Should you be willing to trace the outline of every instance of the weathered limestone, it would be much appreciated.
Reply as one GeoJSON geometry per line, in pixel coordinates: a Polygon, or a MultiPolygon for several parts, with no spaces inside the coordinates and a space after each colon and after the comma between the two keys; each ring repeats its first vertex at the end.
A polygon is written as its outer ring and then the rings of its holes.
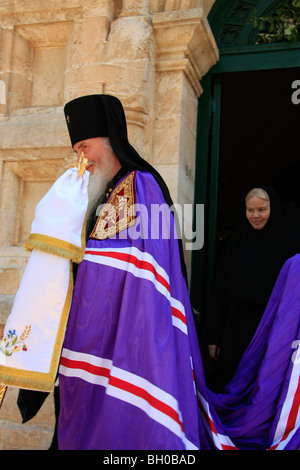
{"type": "MultiPolygon", "coordinates": [[[[1,27],[0,32],[0,313],[0,324],[4,323],[10,309],[28,258],[23,246],[29,234],[35,206],[58,176],[74,162],[63,114],[63,106],[68,100],[84,94],[101,93],[116,94],[121,100],[125,109],[130,140],[144,158],[151,162],[165,178],[175,202],[181,204],[193,202],[194,184],[197,101],[201,91],[200,79],[218,59],[218,52],[206,17],[215,0],[64,0],[25,0],[21,2],[2,0],[0,4],[1,27]]],[[[51,441],[54,423],[53,410],[53,397],[49,395],[40,415],[23,426],[16,405],[16,390],[9,390],[0,413],[0,449],[46,449],[51,441]]]]}

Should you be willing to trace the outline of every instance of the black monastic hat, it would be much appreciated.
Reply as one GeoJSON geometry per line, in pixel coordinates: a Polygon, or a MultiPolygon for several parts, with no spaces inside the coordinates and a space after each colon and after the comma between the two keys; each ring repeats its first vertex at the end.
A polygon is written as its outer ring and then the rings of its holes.
{"type": "Polygon", "coordinates": [[[104,108],[101,97],[101,95],[90,95],[75,99],[66,104],[64,110],[67,124],[72,146],[74,146],[77,142],[96,137],[107,137],[108,135],[107,123],[104,108]]]}
{"type": "Polygon", "coordinates": [[[123,168],[130,170],[148,171],[153,175],[159,184],[169,205],[173,205],[167,187],[160,175],[147,161],[143,159],[131,145],[128,140],[126,119],[122,104],[119,99],[112,95],[98,94],[79,97],[69,102],[65,106],[64,110],[72,146],[80,141],[96,137],[109,137],[111,145],[123,168]]]}

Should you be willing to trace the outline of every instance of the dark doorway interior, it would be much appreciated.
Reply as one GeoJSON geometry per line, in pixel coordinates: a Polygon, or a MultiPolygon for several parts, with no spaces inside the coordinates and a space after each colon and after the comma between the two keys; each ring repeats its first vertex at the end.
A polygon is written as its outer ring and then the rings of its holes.
{"type": "Polygon", "coordinates": [[[228,73],[221,76],[221,104],[218,191],[217,232],[217,259],[226,238],[238,225],[243,207],[244,197],[248,190],[257,185],[262,184],[274,187],[283,202],[292,201],[300,206],[300,106],[292,103],[292,94],[296,91],[292,87],[292,83],[296,80],[300,80],[300,68],[272,70],[234,73],[228,73]]]}

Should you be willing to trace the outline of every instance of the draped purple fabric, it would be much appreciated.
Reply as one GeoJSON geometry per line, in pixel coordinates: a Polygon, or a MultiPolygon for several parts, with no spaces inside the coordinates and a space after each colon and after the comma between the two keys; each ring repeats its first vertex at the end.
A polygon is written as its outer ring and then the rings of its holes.
{"type": "Polygon", "coordinates": [[[300,445],[299,415],[300,393],[299,375],[300,371],[300,356],[298,352],[300,340],[300,255],[296,255],[285,263],[275,285],[266,310],[257,330],[239,365],[237,372],[222,394],[209,393],[211,405],[218,415],[218,419],[222,422],[223,432],[230,436],[238,448],[245,449],[297,449],[300,445]]]}
{"type": "Polygon", "coordinates": [[[103,240],[90,239],[87,244],[85,256],[79,267],[59,371],[60,398],[61,402],[58,429],[59,449],[132,450],[267,449],[272,446],[294,449],[300,446],[299,411],[299,363],[291,358],[299,335],[299,300],[300,257],[293,258],[284,267],[257,333],[245,354],[235,377],[223,394],[214,394],[206,387],[196,331],[186,283],[180,268],[180,257],[172,215],[152,174],[137,171],[135,175],[135,194],[139,217],[136,224],[121,232],[117,236],[103,240]],[[156,212],[153,217],[153,205],[161,206],[169,215],[170,224],[162,224],[156,212]],[[154,227],[154,231],[150,237],[150,229],[154,227]]]}

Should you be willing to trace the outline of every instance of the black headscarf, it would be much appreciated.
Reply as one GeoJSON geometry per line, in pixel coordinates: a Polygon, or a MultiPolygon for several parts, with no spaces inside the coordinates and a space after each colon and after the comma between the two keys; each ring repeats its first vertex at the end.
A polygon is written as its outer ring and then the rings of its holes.
{"type": "Polygon", "coordinates": [[[246,218],[245,207],[242,222],[236,232],[232,235],[225,248],[217,272],[215,296],[221,301],[230,302],[239,301],[266,303],[268,300],[279,273],[285,261],[290,257],[299,252],[300,239],[284,214],[277,195],[273,189],[265,186],[258,186],[268,194],[270,202],[270,217],[262,230],[255,230],[246,218]]]}
{"type": "MultiPolygon", "coordinates": [[[[145,171],[151,173],[159,185],[166,201],[170,208],[174,205],[166,184],[161,176],[153,166],[141,157],[128,140],[127,127],[125,115],[123,107],[119,99],[112,95],[100,94],[79,97],[67,103],[64,108],[65,115],[72,146],[80,141],[96,137],[109,137],[111,145],[124,170],[132,171],[133,170],[145,171]]],[[[184,277],[187,279],[186,268],[184,260],[182,244],[181,239],[178,239],[181,261],[181,266],[184,277]]],[[[177,218],[176,212],[174,213],[175,220],[177,218]]]]}
{"type": "Polygon", "coordinates": [[[255,230],[249,222],[246,216],[245,205],[243,209],[243,221],[228,241],[220,260],[205,316],[205,334],[207,344],[220,346],[219,360],[214,363],[214,381],[213,386],[219,392],[232,377],[244,352],[251,340],[262,317],[280,271],[286,260],[299,252],[299,234],[296,233],[286,217],[280,205],[278,197],[272,189],[260,186],[269,195],[270,205],[270,216],[262,230],[255,230]]]}

